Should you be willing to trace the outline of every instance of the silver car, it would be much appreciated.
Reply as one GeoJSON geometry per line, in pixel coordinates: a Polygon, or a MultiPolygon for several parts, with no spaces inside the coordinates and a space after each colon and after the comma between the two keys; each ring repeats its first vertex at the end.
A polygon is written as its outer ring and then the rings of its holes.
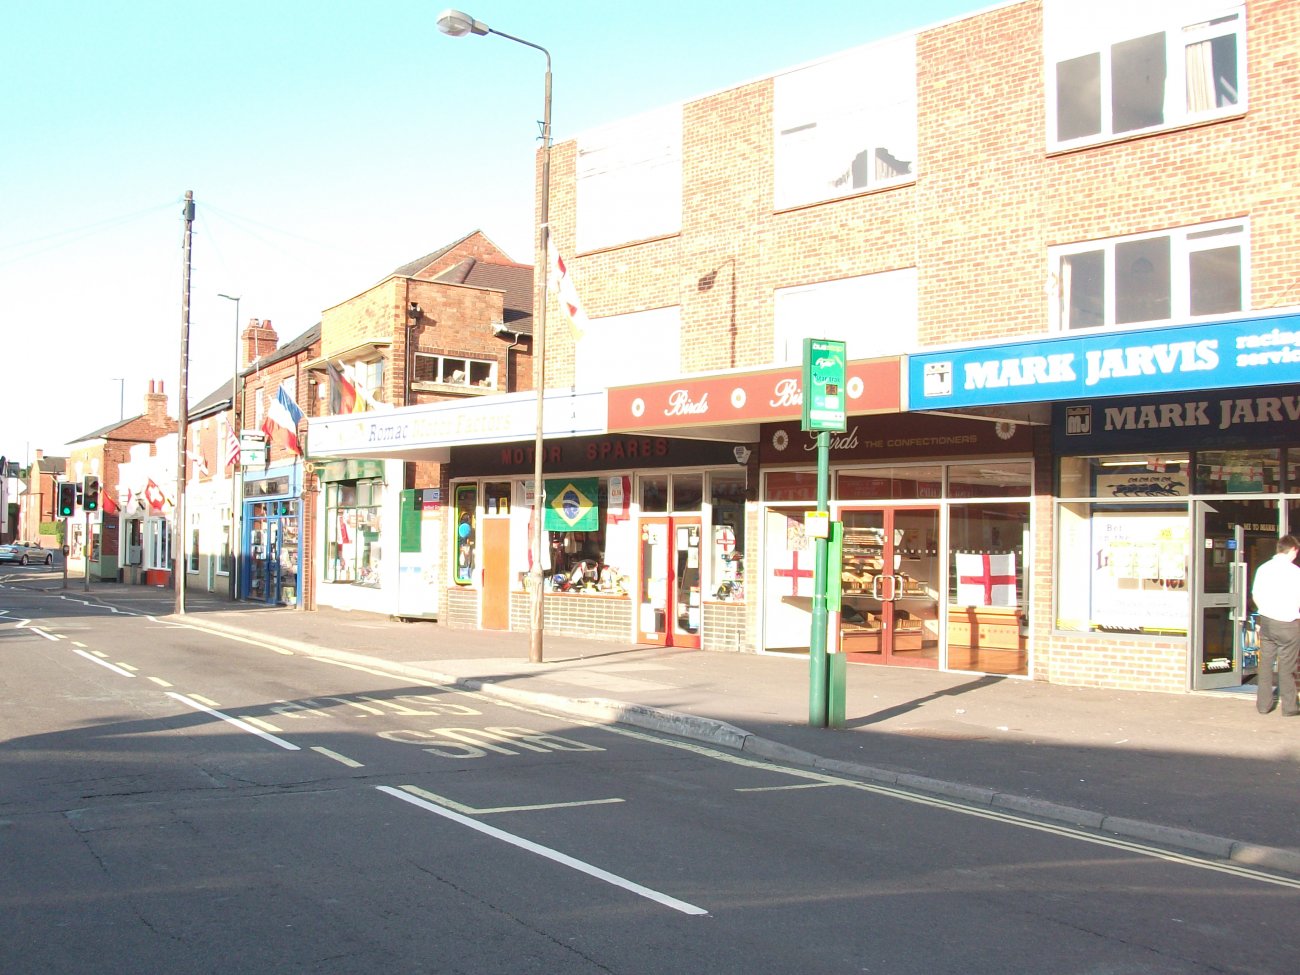
{"type": "Polygon", "coordinates": [[[35,562],[41,562],[47,565],[51,565],[53,560],[53,553],[35,543],[20,541],[0,545],[0,563],[16,563],[23,565],[35,562]]]}

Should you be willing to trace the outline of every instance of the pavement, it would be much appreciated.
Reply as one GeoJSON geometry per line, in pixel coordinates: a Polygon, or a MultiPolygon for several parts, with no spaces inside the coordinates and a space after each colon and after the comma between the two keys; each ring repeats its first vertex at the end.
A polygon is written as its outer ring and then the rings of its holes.
{"type": "MultiPolygon", "coordinates": [[[[89,598],[76,578],[64,594],[291,650],[377,668],[421,680],[454,685],[585,719],[634,725],[766,759],[1244,864],[1300,877],[1300,720],[1256,713],[1252,689],[1201,694],[1148,693],[1062,686],[1020,679],[868,665],[849,665],[844,729],[809,728],[807,658],[677,649],[546,636],[543,664],[528,663],[529,634],[451,629],[441,622],[403,622],[363,612],[258,607],[189,589],[183,618],[175,615],[172,590],[93,582],[89,598]]],[[[29,576],[8,582],[58,592],[58,581],[29,576]]]]}

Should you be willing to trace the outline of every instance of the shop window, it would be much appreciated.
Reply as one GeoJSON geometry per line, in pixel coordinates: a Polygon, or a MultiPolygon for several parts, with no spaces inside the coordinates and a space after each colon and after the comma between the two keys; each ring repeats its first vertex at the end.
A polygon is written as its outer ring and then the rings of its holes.
{"type": "Polygon", "coordinates": [[[773,471],[764,475],[764,484],[763,499],[769,502],[816,501],[817,495],[816,473],[811,471],[773,471]]]}
{"type": "Polygon", "coordinates": [[[773,362],[797,363],[802,361],[802,343],[805,338],[821,338],[827,322],[836,322],[837,334],[845,339],[848,358],[853,359],[907,353],[916,348],[918,327],[917,272],[914,267],[857,277],[779,289],[774,292],[773,327],[774,343],[773,362]]]}
{"type": "Polygon", "coordinates": [[[476,527],[478,496],[477,486],[472,484],[463,484],[455,487],[454,494],[456,521],[453,541],[454,549],[454,570],[453,581],[458,585],[467,586],[473,582],[473,572],[476,562],[476,550],[477,538],[476,527]]]}
{"type": "Polygon", "coordinates": [[[711,575],[709,581],[714,598],[721,600],[742,600],[745,596],[745,563],[746,521],[745,517],[746,477],[744,472],[716,472],[709,475],[711,521],[711,575]]]}
{"type": "Polygon", "coordinates": [[[621,569],[609,564],[610,554],[608,547],[608,524],[610,512],[610,482],[617,480],[621,488],[622,478],[600,478],[595,499],[598,516],[595,529],[586,531],[547,531],[546,535],[551,572],[550,586],[554,591],[571,592],[602,592],[625,594],[627,581],[621,569]]]}
{"type": "Polygon", "coordinates": [[[953,465],[948,468],[948,483],[947,496],[952,499],[994,497],[1028,497],[1032,495],[1032,472],[1030,463],[1019,461],[986,461],[967,465],[953,465]]]}
{"type": "Polygon", "coordinates": [[[324,569],[325,582],[346,583],[374,588],[381,586],[381,541],[383,482],[382,477],[326,483],[325,537],[326,563],[324,569]]]}
{"type": "Polygon", "coordinates": [[[222,528],[221,546],[218,558],[217,575],[229,575],[232,558],[232,521],[231,508],[223,507],[220,512],[222,528]]]}
{"type": "Polygon", "coordinates": [[[1242,311],[1246,285],[1247,226],[1242,222],[1184,228],[1160,233],[1067,245],[1049,250],[1051,314],[1054,327],[1060,330],[1152,322],[1242,311]]]}
{"type": "Polygon", "coordinates": [[[676,233],[680,230],[682,206],[682,110],[679,104],[616,122],[578,137],[576,149],[576,249],[583,252],[676,233]]]}
{"type": "Polygon", "coordinates": [[[1185,451],[1167,454],[1102,455],[1061,458],[1058,496],[1064,498],[1090,498],[1120,500],[1139,500],[1157,498],[1184,497],[1189,493],[1189,456],[1185,451]]]}
{"type": "Polygon", "coordinates": [[[1197,451],[1195,458],[1195,492],[1205,494],[1280,493],[1282,472],[1281,449],[1258,449],[1254,450],[1227,450],[1197,451]]]}
{"type": "Polygon", "coordinates": [[[938,499],[942,496],[942,467],[935,465],[923,465],[875,469],[867,471],[843,472],[838,475],[836,497],[841,500],[893,500],[938,499]]]}
{"type": "Polygon", "coordinates": [[[1028,579],[1026,556],[1030,542],[1028,503],[990,504],[952,504],[949,509],[948,662],[950,669],[1021,675],[1028,674],[1028,579]]]}
{"type": "Polygon", "coordinates": [[[490,482],[484,485],[484,510],[486,515],[507,515],[510,511],[511,482],[490,482]]]}
{"type": "Polygon", "coordinates": [[[671,479],[672,497],[672,510],[676,512],[698,512],[702,509],[704,479],[703,474],[674,474],[671,479]]]}
{"type": "Polygon", "coordinates": [[[774,177],[774,205],[777,210],[914,181],[917,155],[916,59],[914,34],[888,40],[776,76],[773,87],[774,177]]]}
{"type": "Polygon", "coordinates": [[[1072,0],[1050,0],[1044,11],[1044,47],[1048,62],[1048,115],[1052,142],[1057,148],[1102,141],[1129,133],[1170,127],[1239,112],[1245,109],[1245,6],[1241,3],[1198,0],[1138,6],[1124,0],[1099,0],[1085,5],[1072,0]]]}
{"type": "Polygon", "coordinates": [[[496,361],[420,353],[415,353],[413,382],[433,383],[444,385],[496,388],[496,361]]]}
{"type": "Polygon", "coordinates": [[[642,513],[660,513],[668,511],[668,487],[669,479],[667,474],[658,474],[654,475],[639,475],[638,480],[640,509],[642,513]]]}

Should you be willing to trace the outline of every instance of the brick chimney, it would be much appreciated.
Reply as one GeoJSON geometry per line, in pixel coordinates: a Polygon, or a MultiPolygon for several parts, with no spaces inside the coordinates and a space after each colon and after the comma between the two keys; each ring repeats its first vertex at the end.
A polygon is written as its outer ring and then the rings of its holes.
{"type": "Polygon", "coordinates": [[[274,351],[278,345],[278,336],[269,319],[260,321],[254,318],[250,320],[248,325],[242,334],[242,345],[241,368],[245,367],[257,359],[274,351]]]}
{"type": "Polygon", "coordinates": [[[160,380],[150,380],[149,389],[145,397],[145,418],[155,425],[164,426],[169,423],[168,412],[168,399],[164,389],[164,382],[160,380]]]}

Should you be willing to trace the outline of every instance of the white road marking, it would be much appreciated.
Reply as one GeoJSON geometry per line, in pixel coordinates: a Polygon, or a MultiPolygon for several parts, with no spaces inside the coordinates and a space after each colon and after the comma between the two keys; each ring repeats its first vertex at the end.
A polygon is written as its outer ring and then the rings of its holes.
{"type": "Polygon", "coordinates": [[[169,691],[167,695],[190,707],[227,722],[242,730],[258,736],[286,750],[300,750],[299,746],[261,730],[239,719],[203,705],[193,698],[175,692],[169,691]]]}
{"type": "Polygon", "coordinates": [[[70,642],[72,642],[74,646],[79,647],[83,649],[88,649],[88,646],[85,644],[75,640],[70,642]]]}
{"type": "Polygon", "coordinates": [[[541,804],[509,806],[505,807],[479,808],[471,807],[442,796],[411,786],[405,786],[404,791],[421,797],[466,815],[478,816],[502,813],[536,811],[587,806],[624,803],[623,798],[613,798],[541,804]]]}
{"type": "Polygon", "coordinates": [[[279,733],[284,730],[265,721],[250,715],[240,715],[239,718],[248,723],[265,731],[273,733],[279,733]]]}
{"type": "Polygon", "coordinates": [[[139,668],[133,666],[121,661],[117,661],[117,665],[125,670],[133,672],[133,673],[138,672],[139,668]]]}
{"type": "Polygon", "coordinates": [[[105,659],[108,657],[108,654],[104,652],[96,650],[89,651],[97,657],[105,659]]]}
{"type": "Polygon", "coordinates": [[[210,629],[206,627],[170,621],[159,620],[153,617],[148,617],[151,621],[161,623],[166,625],[187,628],[210,635],[270,650],[281,655],[291,656],[296,655],[294,651],[266,642],[210,629]]]}
{"type": "Polygon", "coordinates": [[[148,679],[153,682],[162,687],[172,687],[174,685],[161,678],[153,676],[149,676],[148,679]]]}
{"type": "Polygon", "coordinates": [[[321,754],[338,762],[352,768],[359,768],[364,767],[363,763],[356,761],[322,746],[312,746],[311,750],[321,754]]]}
{"type": "Polygon", "coordinates": [[[60,638],[47,632],[38,626],[28,626],[27,628],[31,631],[52,642],[58,642],[60,638]]]}
{"type": "Polygon", "coordinates": [[[134,679],[135,675],[91,654],[74,647],[71,651],[90,661],[108,669],[121,676],[134,679]]]}
{"type": "Polygon", "coordinates": [[[800,790],[832,787],[836,787],[840,783],[822,782],[815,782],[813,783],[807,783],[788,785],[764,787],[737,788],[733,791],[747,793],[800,790]]]}
{"type": "Polygon", "coordinates": [[[708,914],[707,910],[646,887],[557,851],[480,822],[400,789],[387,786],[377,786],[379,790],[425,810],[598,879],[688,915],[702,916],[708,914]]]}
{"type": "Polygon", "coordinates": [[[189,695],[192,699],[210,707],[219,707],[219,702],[207,698],[196,694],[189,695]]]}

